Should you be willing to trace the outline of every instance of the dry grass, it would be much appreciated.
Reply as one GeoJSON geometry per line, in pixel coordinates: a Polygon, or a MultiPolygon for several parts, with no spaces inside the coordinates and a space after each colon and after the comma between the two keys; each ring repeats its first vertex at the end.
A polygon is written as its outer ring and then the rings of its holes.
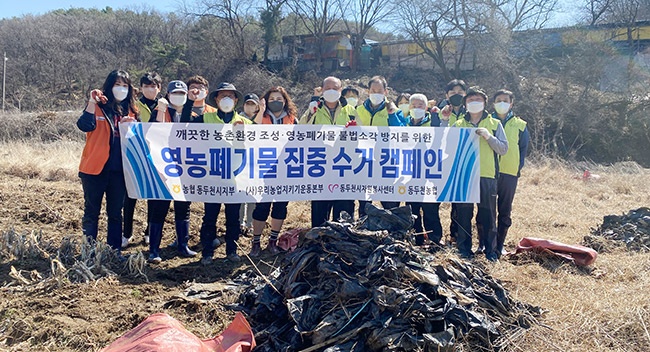
{"type": "MultiPolygon", "coordinates": [[[[546,312],[541,322],[545,325],[535,327],[514,344],[513,351],[650,351],[650,307],[648,297],[650,290],[650,254],[629,253],[621,250],[599,256],[593,268],[579,269],[571,265],[545,260],[521,260],[517,262],[504,261],[488,267],[491,275],[503,281],[515,298],[531,304],[541,306],[546,312]]],[[[591,164],[570,164],[555,160],[541,160],[530,163],[524,170],[515,199],[512,227],[506,244],[511,250],[519,238],[527,236],[547,238],[573,244],[581,242],[584,236],[601,223],[604,215],[624,213],[631,209],[650,205],[650,195],[646,187],[650,182],[650,171],[628,163],[605,167],[591,164]],[[585,167],[601,177],[587,181],[580,179],[585,167]]],[[[51,143],[35,142],[3,142],[0,146],[0,174],[39,179],[38,183],[49,180],[57,180],[51,184],[79,192],[76,174],[77,166],[82,146],[81,142],[60,141],[51,143]]],[[[309,209],[306,202],[290,203],[286,227],[306,226],[309,222],[309,209]]],[[[444,204],[440,213],[446,230],[449,223],[449,206],[444,204]]],[[[239,240],[244,250],[248,250],[250,238],[239,240]]],[[[200,218],[199,208],[196,204],[192,220],[200,218]]],[[[0,203],[13,200],[5,194],[0,203]]],[[[175,273],[186,268],[166,268],[175,273]]]]}

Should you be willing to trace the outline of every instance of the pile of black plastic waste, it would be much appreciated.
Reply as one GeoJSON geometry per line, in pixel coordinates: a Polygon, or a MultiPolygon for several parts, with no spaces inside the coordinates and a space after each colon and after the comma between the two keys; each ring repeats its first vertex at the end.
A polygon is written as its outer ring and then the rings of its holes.
{"type": "Polygon", "coordinates": [[[605,252],[613,248],[624,246],[629,250],[636,251],[650,251],[650,208],[643,207],[638,209],[632,210],[623,215],[610,215],[604,216],[602,224],[597,228],[592,230],[592,234],[584,237],[584,244],[600,252],[605,252]]]}
{"type": "Polygon", "coordinates": [[[432,254],[421,251],[405,240],[412,223],[409,207],[396,208],[391,211],[369,207],[367,217],[361,223],[335,222],[310,230],[296,251],[288,255],[275,275],[245,291],[240,298],[240,307],[248,313],[249,320],[256,333],[257,351],[413,351],[498,350],[506,346],[535,322],[540,309],[511,299],[502,285],[473,263],[463,261],[443,252],[432,254]]]}

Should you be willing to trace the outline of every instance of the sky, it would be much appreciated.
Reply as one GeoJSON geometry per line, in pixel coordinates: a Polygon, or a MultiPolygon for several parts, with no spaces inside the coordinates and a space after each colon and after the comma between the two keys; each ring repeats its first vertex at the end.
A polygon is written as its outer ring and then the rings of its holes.
{"type": "MultiPolygon", "coordinates": [[[[178,7],[182,0],[114,0],[109,1],[93,0],[70,0],[66,1],[48,0],[0,0],[0,19],[4,18],[19,17],[23,15],[30,14],[36,15],[43,14],[56,9],[80,8],[93,8],[102,9],[109,5],[115,9],[122,8],[137,9],[153,9],[163,12],[174,12],[178,7]]],[[[558,7],[552,19],[549,23],[549,27],[558,27],[570,25],[577,22],[577,16],[578,8],[584,0],[566,0],[558,2],[558,7]]]]}

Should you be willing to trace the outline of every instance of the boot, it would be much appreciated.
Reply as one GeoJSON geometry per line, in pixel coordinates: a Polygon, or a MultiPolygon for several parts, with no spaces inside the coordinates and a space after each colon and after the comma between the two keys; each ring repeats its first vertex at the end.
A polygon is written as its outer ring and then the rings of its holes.
{"type": "Polygon", "coordinates": [[[149,235],[150,239],[149,246],[149,253],[148,262],[156,264],[162,262],[160,255],[160,244],[162,239],[163,227],[163,223],[149,223],[149,235]]]}
{"type": "Polygon", "coordinates": [[[259,257],[259,256],[261,253],[261,245],[259,241],[253,241],[252,248],[249,254],[250,257],[259,257]]]}
{"type": "Polygon", "coordinates": [[[197,253],[188,248],[189,234],[189,220],[184,220],[182,221],[176,221],[175,223],[177,239],[177,251],[180,256],[185,257],[193,257],[197,255],[197,253]]]}
{"type": "Polygon", "coordinates": [[[268,251],[272,254],[274,255],[279,253],[280,251],[278,247],[277,246],[277,240],[270,240],[266,249],[268,251]]]}

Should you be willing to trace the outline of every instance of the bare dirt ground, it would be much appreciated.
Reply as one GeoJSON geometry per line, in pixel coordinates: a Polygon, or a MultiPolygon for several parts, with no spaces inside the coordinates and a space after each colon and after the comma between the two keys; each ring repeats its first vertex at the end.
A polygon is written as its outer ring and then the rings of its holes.
{"type": "MultiPolygon", "coordinates": [[[[138,324],[149,315],[158,312],[168,313],[201,338],[212,337],[221,332],[235,314],[224,306],[238,299],[225,290],[219,303],[191,304],[168,304],[192,282],[223,282],[252,266],[247,260],[235,265],[223,260],[225,250],[221,247],[212,266],[202,267],[196,259],[177,258],[172,249],[163,249],[163,264],[144,268],[146,277],[106,277],[90,283],[65,283],[55,286],[21,283],[10,275],[12,266],[27,276],[36,272],[43,277],[50,275],[50,261],[5,256],[0,258],[0,350],[17,351],[88,351],[102,348],[138,324]]],[[[601,254],[592,268],[578,268],[570,264],[527,257],[515,261],[503,260],[496,264],[486,264],[491,274],[502,281],[516,299],[542,307],[545,311],[541,326],[537,326],[513,343],[512,349],[519,351],[650,351],[650,309],[648,297],[650,290],[650,254],[616,251],[601,254]]],[[[592,172],[601,178],[584,181],[575,177],[582,175],[582,168],[551,160],[544,160],[529,164],[524,170],[515,201],[513,223],[506,245],[511,250],[519,238],[526,236],[540,237],[576,244],[609,214],[618,214],[650,204],[650,172],[630,164],[622,164],[609,167],[591,166],[592,172]]],[[[35,232],[55,248],[65,236],[81,236],[82,192],[75,172],[82,144],[74,142],[41,143],[37,142],[12,142],[0,144],[0,231],[35,232]]],[[[304,201],[290,204],[285,228],[304,227],[309,223],[309,206],[304,201]]],[[[141,242],[145,221],[145,202],[138,202],[134,229],[136,242],[124,252],[129,253],[146,252],[147,248],[141,242]]],[[[198,203],[192,206],[192,246],[199,250],[198,237],[202,208],[198,203]]],[[[254,262],[263,273],[280,265],[281,257],[275,258],[267,255],[254,262]]],[[[173,241],[173,220],[169,215],[162,246],[173,241]]],[[[443,228],[448,228],[449,205],[442,205],[443,228]]],[[[250,248],[251,237],[241,237],[241,254],[250,248]]],[[[105,223],[100,223],[100,234],[105,234],[105,223]]],[[[219,218],[219,226],[223,231],[223,219],[219,218]]]]}

